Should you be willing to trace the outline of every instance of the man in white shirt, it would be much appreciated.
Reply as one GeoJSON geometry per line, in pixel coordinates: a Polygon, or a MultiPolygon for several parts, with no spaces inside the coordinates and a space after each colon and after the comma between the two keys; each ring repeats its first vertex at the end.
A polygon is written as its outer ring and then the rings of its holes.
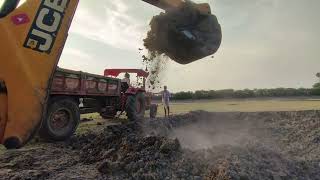
{"type": "Polygon", "coordinates": [[[164,86],[164,91],[162,91],[162,101],[164,106],[165,116],[165,117],[169,116],[170,112],[170,108],[169,103],[171,95],[169,91],[167,90],[167,86],[164,86]]]}

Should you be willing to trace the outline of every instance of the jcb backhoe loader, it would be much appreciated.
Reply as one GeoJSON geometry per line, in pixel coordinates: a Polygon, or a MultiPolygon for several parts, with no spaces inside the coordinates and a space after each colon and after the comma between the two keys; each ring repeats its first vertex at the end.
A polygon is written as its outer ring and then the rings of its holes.
{"type": "MultiPolygon", "coordinates": [[[[17,8],[20,0],[4,0],[0,12],[0,110],[0,141],[6,148],[21,148],[36,133],[46,115],[47,109],[47,103],[50,97],[50,89],[54,73],[68,35],[68,31],[77,7],[79,0],[28,0],[17,8]]],[[[179,7],[185,1],[181,0],[141,0],[163,9],[167,9],[179,7]]],[[[199,12],[206,13],[210,13],[210,8],[208,4],[198,4],[199,12]]]]}

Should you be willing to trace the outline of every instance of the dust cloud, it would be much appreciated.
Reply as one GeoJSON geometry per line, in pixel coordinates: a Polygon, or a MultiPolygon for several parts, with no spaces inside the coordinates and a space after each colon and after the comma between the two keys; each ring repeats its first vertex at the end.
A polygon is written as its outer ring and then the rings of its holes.
{"type": "Polygon", "coordinates": [[[235,120],[229,119],[221,119],[222,117],[217,120],[212,119],[207,116],[205,120],[199,120],[199,122],[185,126],[180,128],[174,129],[172,131],[169,135],[170,138],[175,138],[179,139],[182,147],[193,150],[209,149],[215,146],[230,145],[235,146],[239,146],[253,139],[249,132],[250,128],[252,128],[250,123],[246,123],[242,122],[240,123],[235,120]]]}

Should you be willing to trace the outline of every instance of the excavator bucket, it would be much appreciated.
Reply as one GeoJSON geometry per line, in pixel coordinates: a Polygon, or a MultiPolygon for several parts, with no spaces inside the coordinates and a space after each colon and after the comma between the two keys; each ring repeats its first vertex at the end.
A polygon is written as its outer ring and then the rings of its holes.
{"type": "Polygon", "coordinates": [[[143,0],[165,10],[166,12],[152,18],[150,25],[151,29],[148,33],[147,38],[144,39],[144,46],[153,54],[164,54],[179,64],[188,64],[214,54],[217,52],[220,47],[222,39],[222,34],[221,27],[215,15],[211,14],[211,9],[208,3],[197,4],[190,1],[174,0],[143,0]]]}
{"type": "Polygon", "coordinates": [[[17,8],[18,0],[4,0],[0,11],[0,40],[1,38],[0,50],[0,142],[8,148],[18,148],[24,145],[32,136],[37,130],[46,111],[46,105],[51,85],[51,81],[65,43],[70,25],[72,20],[79,0],[28,0],[17,8]]]}

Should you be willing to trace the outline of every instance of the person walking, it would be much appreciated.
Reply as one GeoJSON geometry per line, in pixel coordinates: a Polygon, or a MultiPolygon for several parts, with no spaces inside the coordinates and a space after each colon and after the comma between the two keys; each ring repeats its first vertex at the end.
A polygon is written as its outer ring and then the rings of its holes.
{"type": "Polygon", "coordinates": [[[171,95],[169,91],[167,90],[167,86],[164,86],[164,90],[162,92],[162,100],[164,107],[165,117],[169,116],[170,114],[170,108],[169,103],[171,95]]]}

